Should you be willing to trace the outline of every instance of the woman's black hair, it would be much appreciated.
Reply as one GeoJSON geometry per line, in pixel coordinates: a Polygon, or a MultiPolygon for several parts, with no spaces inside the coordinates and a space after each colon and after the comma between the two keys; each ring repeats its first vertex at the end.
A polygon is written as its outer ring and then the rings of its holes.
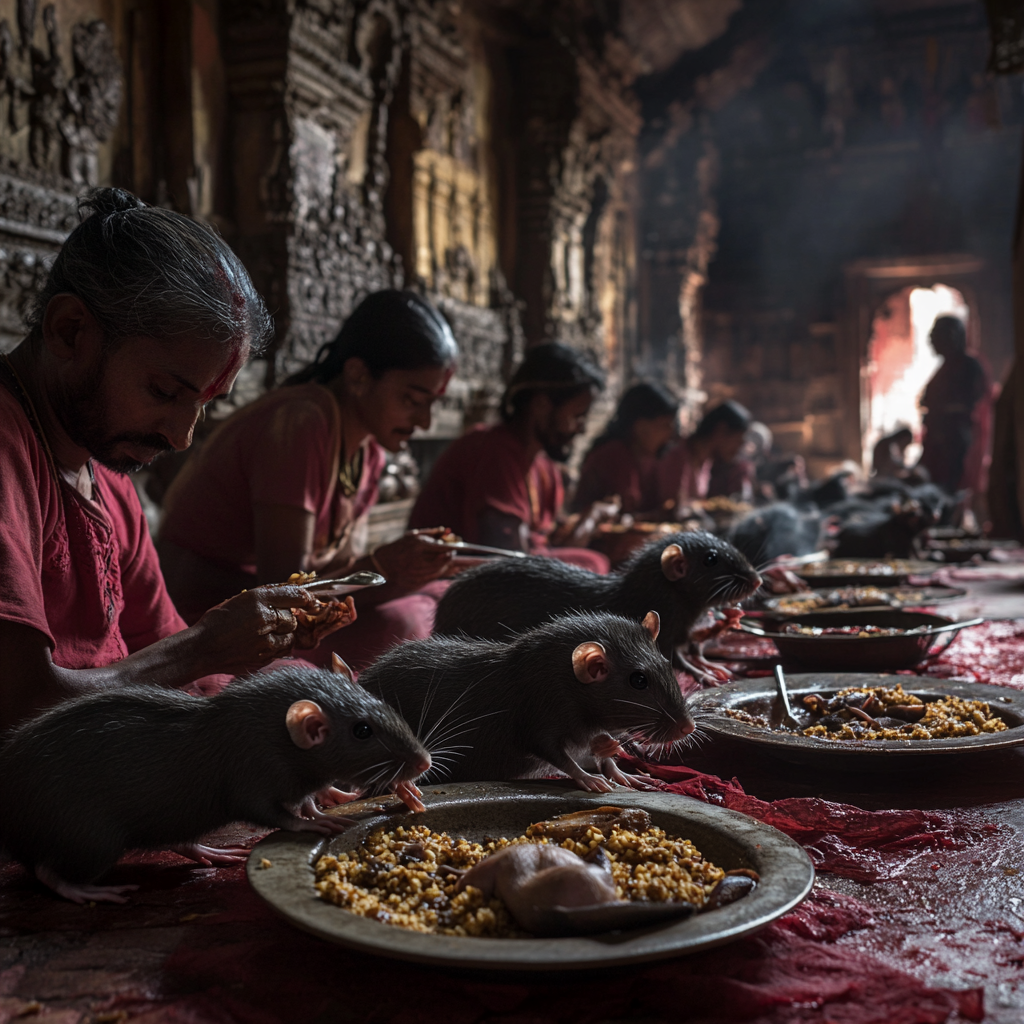
{"type": "Polygon", "coordinates": [[[714,433],[719,426],[724,426],[728,433],[745,433],[752,423],[752,417],[749,411],[742,405],[732,400],[727,400],[706,413],[699,423],[693,435],[697,439],[709,437],[714,433]]]}
{"type": "Polygon", "coordinates": [[[605,382],[604,373],[582,353],[560,343],[545,343],[528,349],[522,362],[513,375],[503,397],[501,413],[504,421],[511,421],[524,412],[535,394],[541,392],[548,393],[556,407],[585,391],[601,391],[605,382]]]}
{"type": "Polygon", "coordinates": [[[313,363],[288,378],[285,385],[301,384],[311,381],[326,383],[339,375],[348,359],[359,358],[365,363],[374,378],[379,378],[389,370],[412,370],[453,365],[458,357],[458,347],[447,321],[432,305],[413,291],[389,289],[372,293],[362,300],[349,316],[335,338],[321,347],[313,363]]]}
{"type": "Polygon", "coordinates": [[[602,433],[594,442],[591,451],[612,440],[629,441],[633,426],[639,420],[648,420],[668,416],[676,417],[680,402],[661,384],[644,382],[632,386],[621,397],[615,412],[602,433]]]}

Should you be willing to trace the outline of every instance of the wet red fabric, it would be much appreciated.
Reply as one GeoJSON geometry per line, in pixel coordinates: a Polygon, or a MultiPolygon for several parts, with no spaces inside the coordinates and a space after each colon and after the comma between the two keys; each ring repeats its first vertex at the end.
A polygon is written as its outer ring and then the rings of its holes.
{"type": "Polygon", "coordinates": [[[869,810],[818,798],[789,798],[769,802],[747,794],[736,779],[729,781],[682,766],[647,764],[628,757],[621,760],[664,784],[660,788],[745,813],[776,828],[797,840],[807,850],[816,868],[859,881],[871,882],[886,878],[905,864],[907,857],[925,850],[962,849],[997,833],[995,826],[962,812],[955,814],[916,810],[869,810]]]}

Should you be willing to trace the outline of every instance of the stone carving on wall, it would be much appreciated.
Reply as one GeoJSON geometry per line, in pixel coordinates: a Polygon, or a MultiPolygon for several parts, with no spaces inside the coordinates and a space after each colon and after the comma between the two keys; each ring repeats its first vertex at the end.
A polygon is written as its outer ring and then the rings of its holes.
{"type": "Polygon", "coordinates": [[[412,215],[415,278],[429,290],[471,305],[484,306],[490,304],[490,277],[496,261],[495,231],[486,178],[481,172],[476,129],[477,113],[467,53],[445,22],[427,8],[410,17],[409,73],[410,77],[410,113],[419,125],[424,147],[413,154],[412,215]]]}
{"type": "Polygon", "coordinates": [[[122,96],[121,68],[108,27],[100,19],[76,23],[71,30],[72,67],[69,72],[61,55],[61,29],[54,4],[45,5],[40,14],[36,0],[18,0],[16,11],[17,43],[8,20],[0,20],[0,351],[13,347],[22,337],[24,315],[44,281],[50,261],[75,222],[75,193],[82,187],[99,183],[99,145],[109,140],[117,122],[122,96]],[[36,44],[40,23],[44,42],[36,44]]]}
{"type": "Polygon", "coordinates": [[[19,41],[16,45],[7,19],[0,21],[0,111],[6,124],[0,135],[0,157],[20,167],[29,167],[50,177],[70,179],[76,185],[98,184],[98,146],[109,139],[117,123],[123,88],[121,68],[108,27],[99,19],[77,23],[71,31],[72,69],[66,68],[61,53],[61,32],[54,4],[47,4],[41,12],[46,44],[37,46],[37,4],[32,0],[19,0],[17,14],[19,41]]]}

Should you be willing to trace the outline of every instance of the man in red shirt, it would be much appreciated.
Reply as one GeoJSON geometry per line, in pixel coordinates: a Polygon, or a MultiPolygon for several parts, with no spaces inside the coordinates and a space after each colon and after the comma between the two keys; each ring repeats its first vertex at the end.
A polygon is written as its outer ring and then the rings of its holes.
{"type": "Polygon", "coordinates": [[[598,552],[559,545],[586,542],[602,510],[593,506],[563,527],[558,522],[565,493],[558,463],[568,460],[574,439],[583,432],[594,396],[604,387],[603,374],[574,349],[553,342],[531,348],[511,380],[503,400],[502,422],[492,427],[478,426],[449,446],[436,463],[412,511],[409,526],[415,528],[444,524],[467,541],[539,554],[548,554],[599,572],[607,572],[607,559],[598,552]]]}
{"type": "Polygon", "coordinates": [[[227,600],[187,629],[169,600],[136,493],[126,475],[165,451],[186,449],[205,403],[229,391],[240,367],[268,338],[271,320],[239,260],[213,231],[176,213],[145,205],[121,190],[102,188],[81,203],[82,221],[63,245],[28,324],[30,333],[12,353],[0,357],[0,730],[68,697],[133,683],[180,688],[212,674],[251,671],[313,638],[302,635],[291,609],[315,607],[315,602],[297,587],[260,588],[227,600]]]}

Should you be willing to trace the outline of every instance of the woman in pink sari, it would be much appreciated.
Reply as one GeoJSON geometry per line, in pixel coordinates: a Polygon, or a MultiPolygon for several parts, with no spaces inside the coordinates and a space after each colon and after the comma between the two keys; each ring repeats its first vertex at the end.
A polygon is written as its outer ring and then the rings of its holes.
{"type": "Polygon", "coordinates": [[[366,568],[383,574],[389,583],[357,595],[358,621],[304,657],[325,664],[334,650],[355,667],[365,666],[394,642],[429,635],[438,587],[421,589],[447,572],[452,555],[433,540],[444,528],[415,531],[366,555],[361,551],[366,515],[375,502],[386,451],[398,451],[416,428],[429,428],[432,404],[444,392],[457,356],[457,346],[445,319],[416,293],[390,290],[373,293],[357,307],[334,340],[322,347],[314,363],[226,420],[187,463],[167,492],[158,548],[169,592],[182,616],[190,622],[227,596],[262,583],[285,580],[295,571],[316,571],[321,579],[366,568]]]}

